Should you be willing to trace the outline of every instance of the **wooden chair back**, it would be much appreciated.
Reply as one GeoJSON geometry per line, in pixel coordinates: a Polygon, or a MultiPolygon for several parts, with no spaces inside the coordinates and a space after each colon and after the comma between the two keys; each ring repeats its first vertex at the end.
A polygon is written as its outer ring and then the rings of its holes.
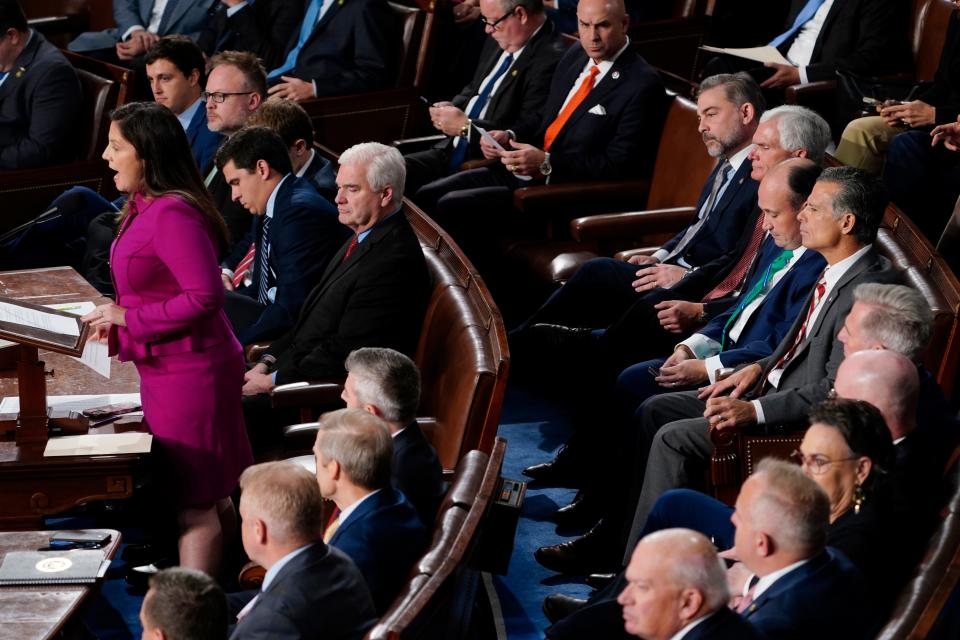
{"type": "Polygon", "coordinates": [[[931,81],[935,76],[946,37],[947,28],[955,7],[951,0],[913,0],[909,35],[911,50],[914,60],[916,80],[931,81]]]}
{"type": "Polygon", "coordinates": [[[661,135],[654,167],[649,194],[645,209],[657,209],[681,206],[695,206],[703,185],[717,162],[705,152],[698,124],[696,103],[688,98],[676,94],[672,100],[661,135]]]}

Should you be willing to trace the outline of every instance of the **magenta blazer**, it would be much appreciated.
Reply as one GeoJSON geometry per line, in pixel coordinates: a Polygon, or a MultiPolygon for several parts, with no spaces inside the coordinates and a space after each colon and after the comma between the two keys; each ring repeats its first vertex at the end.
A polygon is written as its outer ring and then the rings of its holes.
{"type": "Polygon", "coordinates": [[[139,210],[136,216],[126,218],[111,249],[111,269],[118,305],[126,309],[126,327],[115,327],[110,336],[110,352],[122,361],[137,360],[159,355],[201,351],[233,337],[232,329],[222,310],[225,294],[214,244],[202,213],[184,200],[174,195],[165,195],[149,201],[139,194],[133,196],[139,210]]]}

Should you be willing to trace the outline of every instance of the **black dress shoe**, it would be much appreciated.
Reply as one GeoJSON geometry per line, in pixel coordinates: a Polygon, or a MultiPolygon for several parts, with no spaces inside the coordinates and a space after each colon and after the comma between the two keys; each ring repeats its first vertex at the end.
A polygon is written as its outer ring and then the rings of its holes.
{"type": "Polygon", "coordinates": [[[530,466],[522,471],[523,475],[531,478],[540,484],[559,487],[571,487],[575,488],[580,484],[580,480],[577,476],[577,465],[574,456],[569,447],[563,446],[555,458],[547,462],[530,466]]]}
{"type": "Polygon", "coordinates": [[[554,519],[558,526],[564,528],[587,527],[594,525],[602,515],[601,509],[596,498],[592,498],[589,493],[580,490],[571,503],[557,510],[554,519]]]}
{"type": "Polygon", "coordinates": [[[534,554],[537,562],[546,568],[562,574],[575,575],[584,575],[616,569],[616,559],[611,556],[616,546],[602,520],[583,536],[573,540],[553,545],[538,548],[534,554]]]}
{"type": "Polygon", "coordinates": [[[544,600],[543,605],[543,612],[551,624],[555,623],[573,613],[583,607],[587,602],[587,600],[569,596],[563,594],[556,593],[548,595],[544,600]]]}
{"type": "Polygon", "coordinates": [[[616,573],[596,573],[588,575],[585,580],[586,584],[596,590],[600,590],[604,588],[616,578],[616,573]]]}
{"type": "Polygon", "coordinates": [[[596,339],[591,328],[575,328],[562,325],[545,323],[538,323],[529,328],[529,340],[541,347],[559,348],[568,347],[582,347],[594,345],[596,339]]]}

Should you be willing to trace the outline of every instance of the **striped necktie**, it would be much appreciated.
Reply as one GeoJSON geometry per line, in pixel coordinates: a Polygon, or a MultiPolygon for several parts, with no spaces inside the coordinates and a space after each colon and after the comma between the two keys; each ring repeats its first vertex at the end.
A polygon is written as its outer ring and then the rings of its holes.
{"type": "Polygon", "coordinates": [[[761,212],[758,216],[747,246],[737,262],[724,279],[702,298],[702,302],[707,302],[727,296],[738,288],[756,258],[765,233],[763,229],[763,213],[761,212]]]}
{"type": "MultiPolygon", "coordinates": [[[[822,299],[826,290],[825,271],[821,275],[814,290],[804,321],[796,335],[795,339],[789,350],[778,360],[775,366],[771,369],[770,373],[778,369],[785,369],[796,353],[800,345],[806,337],[810,318],[822,299]]],[[[764,381],[769,381],[769,373],[764,381]]]]}
{"type": "Polygon", "coordinates": [[[263,221],[263,226],[261,235],[259,257],[258,263],[260,267],[258,293],[258,300],[261,304],[266,305],[270,302],[268,297],[269,285],[269,229],[271,217],[265,215],[263,221]]]}
{"type": "Polygon", "coordinates": [[[660,262],[666,263],[684,252],[704,225],[718,202],[720,192],[727,179],[732,167],[728,161],[724,160],[719,167],[715,176],[710,193],[703,209],[703,215],[693,224],[688,227],[678,244],[660,262]]]}

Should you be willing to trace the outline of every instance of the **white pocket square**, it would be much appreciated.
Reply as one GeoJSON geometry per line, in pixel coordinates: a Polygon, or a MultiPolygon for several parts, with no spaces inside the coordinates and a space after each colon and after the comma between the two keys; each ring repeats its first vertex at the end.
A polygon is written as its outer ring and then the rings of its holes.
{"type": "Polygon", "coordinates": [[[595,115],[606,115],[606,110],[602,105],[598,104],[592,108],[587,112],[595,115]]]}

